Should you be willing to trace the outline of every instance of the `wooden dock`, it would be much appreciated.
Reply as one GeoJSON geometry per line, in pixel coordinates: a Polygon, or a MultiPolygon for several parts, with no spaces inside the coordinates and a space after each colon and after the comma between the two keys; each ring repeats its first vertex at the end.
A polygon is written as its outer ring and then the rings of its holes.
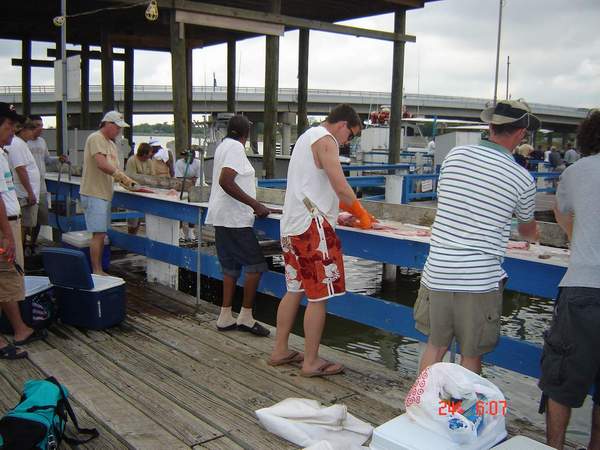
{"type": "MultiPolygon", "coordinates": [[[[405,396],[413,381],[378,364],[328,348],[323,348],[323,356],[347,366],[346,374],[325,379],[300,377],[295,366],[269,367],[266,362],[273,343],[272,338],[261,338],[237,331],[219,333],[215,327],[217,307],[203,301],[196,311],[193,297],[164,287],[144,283],[142,274],[127,276],[128,315],[125,324],[103,331],[89,331],[59,324],[53,326],[46,341],[28,345],[30,359],[16,361],[0,361],[0,406],[4,412],[17,402],[22,385],[27,379],[54,376],[68,387],[81,426],[99,428],[100,438],[79,447],[89,449],[126,448],[149,449],[286,449],[296,447],[262,429],[253,412],[289,397],[316,398],[325,404],[344,403],[352,414],[376,426],[402,413],[405,396]]],[[[543,430],[524,420],[508,416],[510,434],[523,434],[543,442],[543,430]]],[[[301,351],[303,343],[301,338],[293,336],[293,346],[301,351]]]]}

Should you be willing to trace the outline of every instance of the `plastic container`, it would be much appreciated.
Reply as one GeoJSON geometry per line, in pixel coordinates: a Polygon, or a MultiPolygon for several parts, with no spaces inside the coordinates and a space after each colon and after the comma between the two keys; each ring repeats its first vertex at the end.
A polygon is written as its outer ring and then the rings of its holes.
{"type": "MultiPolygon", "coordinates": [[[[48,317],[41,317],[40,314],[44,314],[44,311],[40,311],[39,305],[44,304],[48,304],[52,302],[53,291],[52,286],[48,277],[40,276],[25,276],[24,278],[26,295],[25,299],[19,303],[20,310],[22,319],[28,326],[38,328],[48,317]]],[[[0,318],[0,332],[6,334],[14,334],[12,326],[4,313],[0,318]]]]}
{"type": "Polygon", "coordinates": [[[429,450],[433,449],[456,450],[486,450],[504,439],[506,435],[505,432],[496,437],[492,437],[493,433],[486,433],[479,437],[473,444],[463,445],[454,442],[419,425],[410,418],[406,413],[389,421],[374,429],[370,449],[375,450],[429,450]]]}
{"type": "Polygon", "coordinates": [[[125,281],[118,277],[94,275],[90,273],[90,268],[83,251],[64,248],[47,248],[42,250],[43,261],[45,269],[53,285],[59,308],[59,318],[63,323],[95,330],[105,329],[118,324],[125,319],[126,310],[125,289],[125,281]]]}
{"type": "MultiPolygon", "coordinates": [[[[75,231],[62,234],[62,243],[64,248],[76,249],[85,253],[89,265],[91,268],[91,262],[89,250],[92,234],[92,233],[84,231],[75,231]]],[[[104,241],[104,247],[102,257],[102,267],[104,271],[107,271],[110,265],[110,260],[111,254],[108,236],[106,234],[104,241]]]]}

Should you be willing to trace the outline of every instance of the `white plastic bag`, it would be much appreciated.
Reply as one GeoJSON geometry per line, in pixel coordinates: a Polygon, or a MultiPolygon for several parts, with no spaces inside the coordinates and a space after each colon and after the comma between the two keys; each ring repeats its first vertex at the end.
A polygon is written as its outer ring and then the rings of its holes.
{"type": "Polygon", "coordinates": [[[307,447],[318,444],[323,448],[326,444],[335,450],[348,450],[359,448],[371,435],[373,427],[369,424],[358,419],[348,412],[345,405],[338,404],[327,407],[323,406],[316,400],[297,398],[288,398],[270,407],[260,409],[255,411],[256,416],[264,427],[269,431],[301,447],[307,447]]]}
{"type": "Polygon", "coordinates": [[[502,392],[491,382],[457,364],[449,363],[437,363],[424,370],[414,383],[405,401],[406,411],[410,418],[420,425],[459,444],[469,444],[481,441],[497,442],[506,436],[505,421],[505,415],[507,411],[506,402],[502,392]],[[483,420],[479,428],[470,420],[448,405],[444,403],[442,399],[449,396],[455,399],[476,399],[478,394],[485,397],[477,406],[478,413],[482,413],[483,420]]]}

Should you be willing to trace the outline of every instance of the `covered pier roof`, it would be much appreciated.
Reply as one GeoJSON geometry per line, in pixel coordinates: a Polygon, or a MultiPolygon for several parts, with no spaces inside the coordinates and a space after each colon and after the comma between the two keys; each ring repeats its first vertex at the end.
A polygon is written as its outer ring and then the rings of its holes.
{"type": "MultiPolygon", "coordinates": [[[[101,32],[109,32],[114,46],[129,46],[137,49],[170,50],[170,12],[174,10],[187,13],[187,20],[202,23],[203,18],[211,16],[211,26],[195,25],[186,29],[186,38],[192,47],[207,46],[226,42],[231,39],[239,40],[274,32],[279,25],[286,30],[305,28],[335,31],[334,22],[387,13],[392,13],[400,9],[422,8],[430,0],[281,0],[280,14],[271,13],[271,2],[259,0],[208,0],[200,2],[193,0],[158,0],[158,20],[148,21],[143,13],[151,2],[135,0],[67,0],[67,38],[69,43],[92,45],[101,45],[101,32]],[[237,26],[243,28],[244,24],[250,27],[248,31],[230,28],[237,26]]],[[[61,29],[53,24],[52,19],[60,14],[60,0],[32,3],[25,2],[10,2],[3,6],[3,12],[0,16],[0,37],[5,38],[55,42],[61,29]]],[[[393,33],[374,32],[368,37],[393,39],[393,33]]],[[[338,32],[343,32],[342,27],[338,26],[338,32]]]]}

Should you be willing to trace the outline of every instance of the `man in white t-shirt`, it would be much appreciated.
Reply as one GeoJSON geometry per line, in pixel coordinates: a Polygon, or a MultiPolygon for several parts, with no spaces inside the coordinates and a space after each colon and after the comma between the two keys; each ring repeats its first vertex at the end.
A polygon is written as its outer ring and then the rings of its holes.
{"type": "MultiPolygon", "coordinates": [[[[0,103],[0,308],[9,321],[14,331],[14,340],[16,345],[24,345],[44,337],[46,332],[40,331],[35,331],[24,323],[21,316],[18,302],[25,298],[25,292],[23,272],[23,250],[20,237],[20,206],[18,202],[12,175],[4,147],[9,144],[13,138],[15,122],[23,119],[17,114],[13,106],[5,103],[0,103]]],[[[26,357],[27,353],[8,343],[3,338],[0,342],[0,359],[18,359],[26,357]]]]}
{"type": "Polygon", "coordinates": [[[45,181],[46,165],[55,161],[59,160],[64,163],[67,159],[63,154],[59,157],[54,157],[50,155],[46,141],[41,135],[44,129],[41,115],[30,115],[29,118],[35,126],[33,138],[27,141],[27,145],[34,158],[40,173],[40,191],[38,203],[37,223],[31,233],[31,240],[30,244],[33,250],[35,248],[41,225],[48,225],[48,196],[45,181]]]}
{"type": "Polygon", "coordinates": [[[223,272],[223,301],[217,324],[218,331],[238,330],[247,331],[258,336],[268,336],[270,331],[253,319],[252,309],[256,292],[262,273],[269,270],[253,229],[255,215],[259,217],[267,217],[271,210],[256,200],[256,189],[255,170],[247,158],[244,147],[250,132],[250,123],[245,116],[235,115],[229,121],[226,136],[216,149],[214,157],[212,184],[206,223],[214,226],[217,255],[223,272]],[[237,321],[232,317],[232,305],[237,279],[240,275],[242,267],[245,274],[243,302],[237,321]]]}
{"type": "Polygon", "coordinates": [[[27,141],[32,140],[35,132],[35,126],[31,120],[27,118],[22,122],[17,123],[15,128],[16,134],[11,143],[6,149],[10,166],[12,171],[18,200],[21,206],[23,233],[23,247],[26,248],[26,237],[32,233],[32,229],[37,225],[38,205],[41,181],[40,178],[40,172],[33,156],[27,145],[27,141]]]}
{"type": "Polygon", "coordinates": [[[296,140],[289,166],[283,216],[281,220],[281,243],[283,251],[287,292],[279,304],[277,315],[277,330],[275,346],[268,364],[276,366],[292,362],[303,362],[300,374],[307,377],[335,375],[344,371],[343,365],[323,360],[318,354],[322,333],[325,326],[327,299],[345,294],[345,283],[343,257],[340,240],[334,231],[340,207],[354,215],[360,227],[364,229],[372,228],[372,218],[359,202],[344,175],[339,158],[339,146],[349,142],[361,131],[361,121],[357,113],[350,105],[342,104],[335,107],[320,126],[309,128],[296,140]],[[305,347],[304,355],[289,349],[288,340],[301,300],[305,295],[308,301],[304,317],[305,347]]]}

